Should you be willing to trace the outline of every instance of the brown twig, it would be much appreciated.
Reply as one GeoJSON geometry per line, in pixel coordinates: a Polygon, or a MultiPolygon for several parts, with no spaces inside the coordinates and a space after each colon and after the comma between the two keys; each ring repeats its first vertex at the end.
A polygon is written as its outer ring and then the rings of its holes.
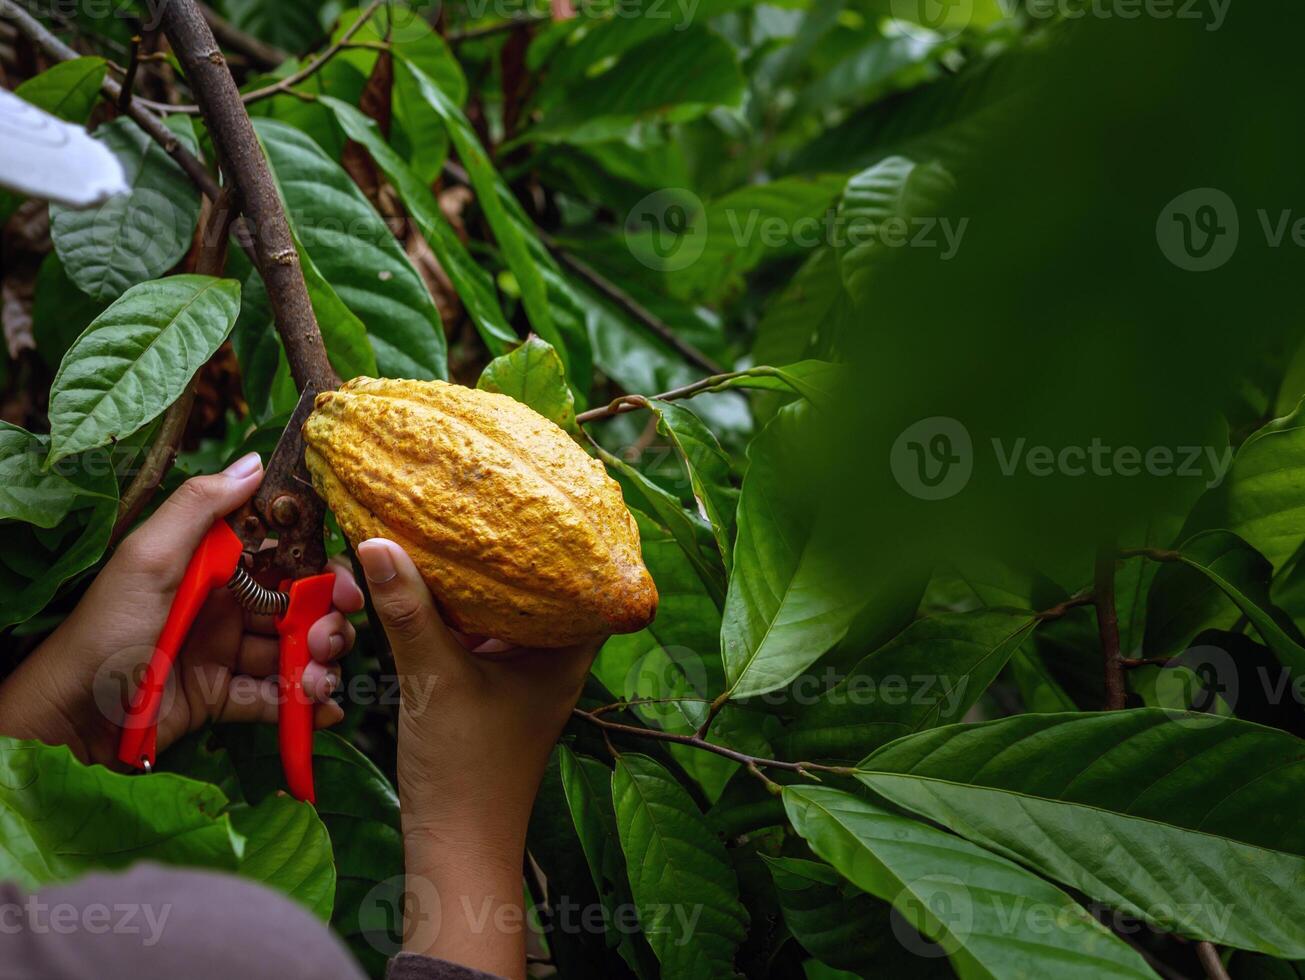
{"type": "Polygon", "coordinates": [[[448,44],[453,45],[477,40],[525,26],[549,22],[551,18],[547,15],[514,18],[497,23],[449,35],[446,39],[448,44]]]}
{"type": "Polygon", "coordinates": [[[1222,962],[1215,946],[1207,941],[1197,942],[1196,949],[1197,957],[1206,975],[1209,980],[1230,980],[1229,975],[1222,962]]]}
{"type": "Polygon", "coordinates": [[[650,398],[660,401],[672,401],[686,398],[711,389],[730,380],[743,376],[747,372],[732,372],[714,375],[692,383],[654,396],[632,395],[622,395],[606,405],[581,413],[577,417],[577,422],[583,424],[646,408],[650,398]]]}
{"type": "MultiPolygon", "coordinates": [[[[350,46],[350,42],[386,0],[373,0],[341,38],[326,49],[309,64],[299,71],[275,83],[243,94],[237,93],[239,100],[248,105],[279,94],[292,94],[293,87],[311,77],[321,70],[340,52],[350,46]]],[[[141,100],[143,105],[158,112],[175,113],[194,115],[204,114],[200,104],[173,105],[141,100]]]]}
{"type": "MultiPolygon", "coordinates": [[[[203,165],[140,99],[132,99],[126,113],[172,157],[203,194],[211,200],[216,200],[219,193],[218,184],[203,165]]],[[[13,0],[0,0],[0,15],[14,22],[18,30],[41,48],[46,55],[57,61],[67,61],[80,57],[79,53],[61,41],[13,0]]],[[[122,98],[122,86],[115,80],[106,76],[101,91],[107,101],[118,104],[122,98]]]]}
{"type": "Polygon", "coordinates": [[[227,49],[237,52],[256,66],[265,69],[274,69],[292,56],[288,53],[236,28],[223,18],[206,3],[200,2],[199,8],[218,41],[227,49]]]}
{"type": "Polygon", "coordinates": [[[1090,592],[1083,592],[1047,609],[1035,614],[1038,619],[1044,621],[1049,621],[1061,618],[1073,609],[1094,604],[1094,595],[1090,592]]]}
{"type": "Polygon", "coordinates": [[[308,294],[289,224],[274,180],[233,77],[212,32],[193,0],[170,0],[163,10],[162,25],[199,101],[223,169],[240,197],[241,209],[251,226],[258,263],[294,380],[301,391],[309,387],[325,390],[338,386],[338,379],[331,367],[308,294]]]}
{"type": "Polygon", "coordinates": [[[121,113],[127,113],[130,109],[135,84],[140,65],[142,39],[141,35],[133,35],[130,40],[129,59],[128,65],[125,71],[118,103],[118,108],[121,113]]]}
{"type": "Polygon", "coordinates": [[[1121,658],[1119,629],[1115,598],[1115,562],[1117,554],[1115,547],[1105,547],[1100,550],[1096,558],[1094,572],[1094,597],[1103,662],[1105,690],[1104,710],[1122,710],[1125,706],[1126,692],[1121,658]]]}
{"type": "Polygon", "coordinates": [[[748,767],[780,769],[794,772],[814,778],[812,772],[824,772],[841,775],[852,775],[855,771],[852,767],[834,766],[803,761],[797,762],[769,759],[753,756],[709,742],[695,735],[685,735],[609,721],[591,712],[575,707],[573,714],[609,733],[614,732],[684,745],[716,754],[748,767]]]}
{"type": "Polygon", "coordinates": [[[1182,560],[1182,553],[1176,550],[1144,547],[1137,548],[1123,549],[1118,552],[1118,558],[1125,559],[1139,557],[1143,557],[1156,562],[1176,562],[1182,560]]]}

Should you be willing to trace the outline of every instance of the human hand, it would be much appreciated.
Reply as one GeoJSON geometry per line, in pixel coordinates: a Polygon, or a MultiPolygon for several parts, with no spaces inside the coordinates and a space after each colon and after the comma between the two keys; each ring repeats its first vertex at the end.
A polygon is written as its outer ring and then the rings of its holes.
{"type": "Polygon", "coordinates": [[[499,915],[500,910],[519,911],[526,830],[531,810],[550,752],[581,692],[586,675],[604,638],[561,649],[508,648],[497,640],[459,635],[446,627],[425,584],[408,555],[395,542],[373,538],[357,548],[377,613],[390,639],[401,680],[401,705],[398,726],[398,774],[410,895],[419,899],[433,887],[440,908],[436,930],[417,922],[410,907],[406,948],[509,978],[525,974],[524,928],[518,915],[499,915]],[[505,932],[484,923],[517,922],[505,932]]]}
{"type": "MultiPolygon", "coordinates": [[[[21,665],[0,690],[0,731],[11,736],[69,745],[82,761],[115,765],[125,679],[134,682],[149,659],[190,558],[210,526],[251,499],[264,477],[259,456],[251,453],[218,474],[188,480],[120,546],[67,620],[21,665]]],[[[278,638],[272,618],[250,615],[225,588],[214,591],[196,619],[167,683],[158,724],[158,750],[208,722],[276,722],[278,711],[278,638]]],[[[334,663],[352,646],[355,632],[345,615],[362,609],[363,597],[350,571],[337,565],[333,611],[315,623],[308,634],[312,659],[304,674],[304,688],[317,699],[316,727],[331,726],[343,717],[342,709],[329,699],[340,674],[334,663]]]]}

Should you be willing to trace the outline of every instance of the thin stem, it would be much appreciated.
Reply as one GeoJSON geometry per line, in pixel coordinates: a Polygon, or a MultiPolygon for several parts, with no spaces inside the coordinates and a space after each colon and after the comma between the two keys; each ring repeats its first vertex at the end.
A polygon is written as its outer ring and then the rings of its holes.
{"type": "Polygon", "coordinates": [[[448,44],[453,45],[481,39],[521,27],[550,21],[551,17],[547,15],[514,18],[494,24],[470,29],[466,31],[449,35],[446,39],[448,44]]]}
{"type": "Polygon", "coordinates": [[[130,41],[129,62],[124,74],[121,91],[118,102],[119,111],[125,114],[129,111],[136,79],[139,71],[142,39],[141,35],[133,35],[130,41]]]}
{"type": "Polygon", "coordinates": [[[1214,945],[1206,940],[1197,943],[1196,951],[1198,959],[1209,980],[1231,980],[1224,966],[1214,945]]]}
{"type": "Polygon", "coordinates": [[[634,706],[661,704],[696,703],[709,703],[706,698],[682,696],[682,697],[648,698],[634,699],[626,701],[619,701],[593,709],[591,713],[596,717],[615,711],[622,711],[634,706]]]}
{"type": "Polygon", "coordinates": [[[1059,619],[1073,609],[1094,604],[1094,595],[1090,592],[1083,592],[1036,614],[1037,619],[1044,621],[1059,619]]]}
{"type": "Polygon", "coordinates": [[[832,766],[808,762],[793,762],[757,757],[705,741],[695,735],[684,735],[609,721],[591,712],[575,707],[574,715],[598,727],[605,733],[614,732],[684,745],[716,754],[746,766],[780,769],[806,775],[812,772],[825,772],[842,775],[851,775],[855,770],[849,767],[832,766]]]}
{"type": "MultiPolygon", "coordinates": [[[[577,417],[577,422],[583,424],[639,410],[648,407],[649,396],[637,395],[622,395],[606,405],[581,413],[577,417]]],[[[732,372],[713,375],[690,384],[650,397],[660,401],[672,401],[687,398],[716,387],[733,379],[744,376],[747,372],[732,372]]]]}
{"type": "MultiPolygon", "coordinates": [[[[341,37],[301,70],[273,84],[240,95],[240,100],[247,105],[281,94],[289,94],[293,87],[311,77],[321,70],[338,54],[346,48],[356,46],[350,44],[352,39],[372,17],[385,0],[373,0],[341,37]]],[[[201,106],[196,104],[176,105],[140,100],[142,104],[158,112],[197,115],[202,114],[201,106]]]]}
{"type": "Polygon", "coordinates": [[[1103,661],[1105,692],[1104,710],[1122,710],[1125,706],[1126,692],[1121,658],[1119,628],[1115,599],[1115,561],[1117,553],[1115,547],[1103,547],[1098,553],[1095,564],[1094,577],[1094,596],[1103,661]]]}

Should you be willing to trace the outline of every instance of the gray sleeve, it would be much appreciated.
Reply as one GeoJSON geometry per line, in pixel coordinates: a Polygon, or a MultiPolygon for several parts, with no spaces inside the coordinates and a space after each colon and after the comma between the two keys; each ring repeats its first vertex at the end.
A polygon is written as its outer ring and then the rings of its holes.
{"type": "Polygon", "coordinates": [[[146,864],[118,874],[98,874],[28,894],[12,884],[0,883],[0,980],[80,980],[87,977],[131,977],[137,980],[328,980],[365,980],[343,943],[319,920],[290,899],[248,880],[214,872],[172,869],[146,864]]]}
{"type": "Polygon", "coordinates": [[[411,953],[400,953],[390,961],[387,972],[387,980],[502,980],[497,976],[429,957],[411,953]]]}

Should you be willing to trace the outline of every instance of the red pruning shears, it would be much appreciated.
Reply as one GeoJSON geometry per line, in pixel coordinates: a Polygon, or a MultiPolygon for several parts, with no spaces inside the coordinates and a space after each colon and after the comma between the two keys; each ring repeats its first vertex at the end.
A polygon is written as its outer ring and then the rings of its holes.
{"type": "Polygon", "coordinates": [[[302,676],[310,658],[307,635],[311,625],[331,610],[334,573],[322,573],[326,560],[323,538],[324,504],[312,490],[305,466],[301,427],[313,407],[317,389],[308,385],[267,465],[264,480],[251,503],[211,527],[189,563],[152,656],[129,705],[120,738],[118,757],[122,763],[148,771],[155,765],[158,716],[167,679],[183,641],[211,591],[225,585],[248,611],[274,616],[280,640],[278,742],[288,791],[297,799],[315,803],[312,766],[313,700],[303,689],[302,676]],[[265,588],[255,579],[255,573],[279,572],[280,591],[265,588]],[[274,533],[277,539],[275,549],[263,549],[264,541],[274,533]]]}

